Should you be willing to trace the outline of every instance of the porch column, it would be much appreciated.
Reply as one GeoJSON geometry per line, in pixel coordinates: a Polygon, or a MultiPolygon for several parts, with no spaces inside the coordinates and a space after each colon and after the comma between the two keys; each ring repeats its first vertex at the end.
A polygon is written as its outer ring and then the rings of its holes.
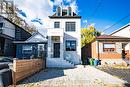
{"type": "Polygon", "coordinates": [[[47,55],[48,53],[47,58],[51,58],[51,36],[48,36],[48,50],[47,55]]]}
{"type": "Polygon", "coordinates": [[[63,36],[60,36],[60,58],[64,59],[63,58],[64,53],[63,55],[64,48],[63,50],[64,47],[62,46],[64,46],[63,41],[63,36]]]}

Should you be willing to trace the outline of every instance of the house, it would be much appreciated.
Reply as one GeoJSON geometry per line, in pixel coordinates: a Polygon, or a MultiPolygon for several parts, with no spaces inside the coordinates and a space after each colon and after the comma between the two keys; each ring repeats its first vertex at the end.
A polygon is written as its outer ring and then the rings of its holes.
{"type": "Polygon", "coordinates": [[[75,64],[80,64],[81,62],[81,33],[80,35],[81,26],[80,22],[82,17],[73,12],[72,11],[71,7],[66,8],[68,9],[63,9],[60,7],[58,7],[55,13],[51,16],[49,16],[49,20],[47,28],[48,41],[47,62],[47,67],[74,67],[75,64]]]}
{"type": "Polygon", "coordinates": [[[8,19],[2,16],[0,16],[0,56],[6,56],[15,57],[15,44],[14,46],[13,41],[17,40],[20,41],[25,40],[31,36],[31,34],[26,31],[22,28],[12,22],[8,19]]]}
{"type": "Polygon", "coordinates": [[[14,41],[13,43],[17,44],[16,45],[16,58],[20,59],[24,59],[39,58],[45,58],[47,56],[46,53],[47,55],[46,51],[47,47],[46,49],[47,45],[47,38],[42,35],[42,34],[37,31],[38,32],[36,32],[29,38],[25,41],[14,41]]]}
{"type": "Polygon", "coordinates": [[[99,59],[100,59],[102,64],[120,64],[124,63],[124,60],[122,59],[126,58],[130,58],[130,52],[129,54],[130,50],[130,37],[116,36],[106,35],[102,35],[98,37],[92,42],[91,46],[92,52],[92,58],[99,59]],[[126,52],[124,52],[124,48],[125,50],[126,52]],[[127,52],[127,54],[125,53],[127,52]]]}

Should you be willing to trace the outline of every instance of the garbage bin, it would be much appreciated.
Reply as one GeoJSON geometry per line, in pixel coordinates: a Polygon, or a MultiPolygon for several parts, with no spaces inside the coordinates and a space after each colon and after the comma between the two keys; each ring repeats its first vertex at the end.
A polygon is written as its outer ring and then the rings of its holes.
{"type": "Polygon", "coordinates": [[[0,64],[0,87],[6,87],[12,84],[12,70],[10,69],[9,68],[8,64],[0,64]]]}
{"type": "Polygon", "coordinates": [[[101,65],[101,60],[98,60],[98,65],[101,65]]]}
{"type": "Polygon", "coordinates": [[[94,59],[92,58],[89,59],[90,65],[94,65],[94,59]]]}
{"type": "Polygon", "coordinates": [[[94,66],[97,66],[98,64],[98,60],[96,58],[94,61],[94,66]]]}
{"type": "Polygon", "coordinates": [[[9,68],[8,64],[2,63],[0,65],[0,70],[7,68],[9,68]]]}

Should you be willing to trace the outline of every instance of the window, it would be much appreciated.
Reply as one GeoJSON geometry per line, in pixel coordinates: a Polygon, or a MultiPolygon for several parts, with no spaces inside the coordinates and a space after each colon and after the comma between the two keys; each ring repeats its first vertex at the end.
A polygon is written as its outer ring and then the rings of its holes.
{"type": "Polygon", "coordinates": [[[4,23],[0,23],[0,28],[4,27],[4,23]]]}
{"type": "Polygon", "coordinates": [[[23,53],[28,54],[32,53],[32,46],[28,45],[23,45],[22,50],[23,53]]]}
{"type": "Polygon", "coordinates": [[[60,22],[54,22],[54,28],[60,28],[60,22]]]}
{"type": "Polygon", "coordinates": [[[66,28],[66,31],[75,31],[75,22],[66,22],[66,26],[65,24],[66,28]]]}
{"type": "Polygon", "coordinates": [[[106,52],[115,52],[115,43],[104,43],[103,46],[103,51],[106,52]]]}
{"type": "Polygon", "coordinates": [[[76,41],[74,40],[66,40],[66,51],[76,51],[76,41]]]}

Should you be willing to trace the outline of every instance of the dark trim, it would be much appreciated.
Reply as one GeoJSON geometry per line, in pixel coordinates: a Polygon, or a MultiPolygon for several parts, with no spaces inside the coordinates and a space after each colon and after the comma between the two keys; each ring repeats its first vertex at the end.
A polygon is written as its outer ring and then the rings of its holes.
{"type": "Polygon", "coordinates": [[[7,39],[14,40],[15,38],[9,36],[4,34],[0,34],[0,37],[6,38],[7,39]]]}
{"type": "Polygon", "coordinates": [[[19,41],[13,41],[14,44],[47,44],[47,42],[31,42],[19,41]]]}
{"type": "Polygon", "coordinates": [[[61,18],[68,19],[66,18],[72,19],[76,19],[74,18],[79,19],[81,19],[81,16],[49,16],[49,18],[54,19],[56,18],[61,19],[61,18]]]}

